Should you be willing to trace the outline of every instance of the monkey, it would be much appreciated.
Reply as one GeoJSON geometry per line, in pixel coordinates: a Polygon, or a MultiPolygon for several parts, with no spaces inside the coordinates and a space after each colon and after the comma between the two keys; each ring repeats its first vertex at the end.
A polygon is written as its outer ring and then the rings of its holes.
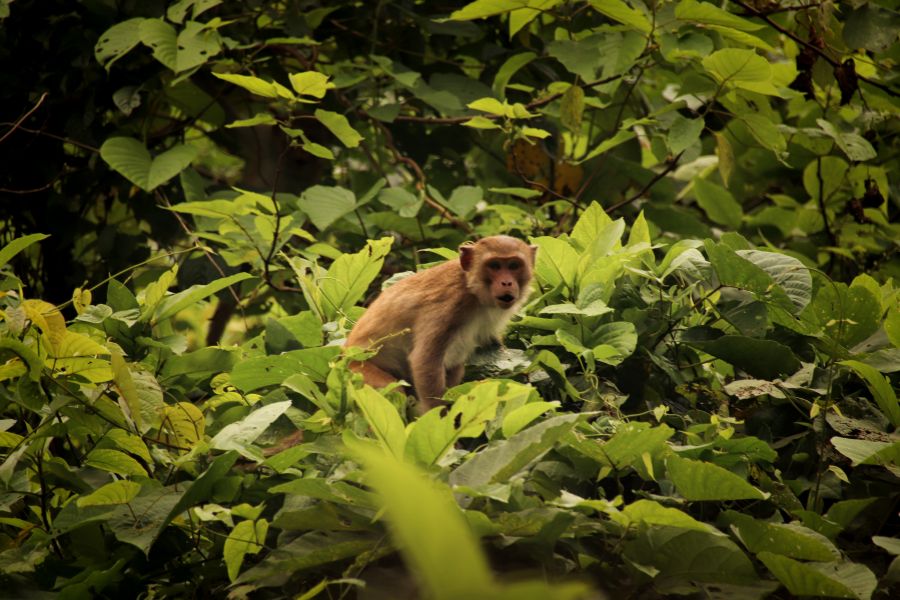
{"type": "Polygon", "coordinates": [[[513,237],[499,235],[460,245],[458,258],[407,277],[383,291],[375,300],[351,330],[345,345],[377,350],[377,354],[364,362],[352,362],[349,368],[362,374],[365,382],[374,387],[382,387],[401,379],[411,383],[418,401],[417,411],[421,414],[441,404],[445,390],[461,383],[466,360],[475,349],[493,339],[499,340],[507,322],[528,298],[537,248],[513,237]]]}

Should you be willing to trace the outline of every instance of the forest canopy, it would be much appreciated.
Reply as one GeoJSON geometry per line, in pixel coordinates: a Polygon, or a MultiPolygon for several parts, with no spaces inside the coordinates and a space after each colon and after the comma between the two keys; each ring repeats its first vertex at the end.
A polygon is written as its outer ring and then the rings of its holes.
{"type": "Polygon", "coordinates": [[[887,598],[898,592],[900,463],[900,230],[898,212],[900,12],[893,1],[481,0],[470,2],[0,0],[0,528],[0,583],[13,597],[290,598],[887,598]],[[403,388],[375,390],[347,367],[361,352],[340,347],[377,292],[412,272],[456,258],[459,244],[499,233],[537,246],[532,295],[498,345],[481,349],[443,406],[417,417],[403,388]]]}

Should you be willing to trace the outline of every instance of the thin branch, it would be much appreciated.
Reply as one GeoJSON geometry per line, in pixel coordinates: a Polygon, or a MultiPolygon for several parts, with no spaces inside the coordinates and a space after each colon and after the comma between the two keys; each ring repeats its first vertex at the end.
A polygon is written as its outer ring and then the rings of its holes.
{"type": "MultiPolygon", "coordinates": [[[[825,51],[775,22],[768,14],[757,10],[745,2],[738,0],[733,1],[746,10],[750,15],[758,17],[762,19],[774,29],[787,36],[797,43],[805,47],[810,49],[835,68],[842,66],[840,61],[829,56],[825,51]]],[[[891,96],[900,97],[900,91],[894,89],[887,85],[864,76],[857,74],[859,80],[879,89],[891,96]]]]}
{"type": "Polygon", "coordinates": [[[668,163],[665,169],[658,173],[638,192],[632,196],[621,201],[605,209],[605,212],[609,214],[635,201],[640,198],[645,194],[657,183],[669,173],[675,169],[684,151],[682,151],[672,159],[668,163]]]}
{"type": "Polygon", "coordinates": [[[44,92],[37,101],[34,106],[15,122],[11,124],[12,126],[0,139],[0,144],[19,127],[22,123],[38,109],[44,101],[48,95],[48,92],[44,92]]]}

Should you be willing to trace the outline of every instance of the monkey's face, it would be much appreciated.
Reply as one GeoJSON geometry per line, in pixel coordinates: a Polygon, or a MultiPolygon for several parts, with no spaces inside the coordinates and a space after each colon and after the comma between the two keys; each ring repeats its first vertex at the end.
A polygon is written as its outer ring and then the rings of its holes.
{"type": "Polygon", "coordinates": [[[524,272],[527,267],[519,257],[512,258],[493,258],[484,263],[484,271],[483,276],[485,284],[490,290],[491,297],[498,307],[504,309],[510,308],[520,298],[522,284],[519,283],[525,280],[524,272]]]}
{"type": "Polygon", "coordinates": [[[460,247],[460,264],[466,275],[468,288],[479,300],[483,306],[496,307],[506,310],[513,307],[522,300],[527,293],[532,276],[535,258],[536,248],[510,236],[491,236],[472,244],[466,244],[460,247]]]}

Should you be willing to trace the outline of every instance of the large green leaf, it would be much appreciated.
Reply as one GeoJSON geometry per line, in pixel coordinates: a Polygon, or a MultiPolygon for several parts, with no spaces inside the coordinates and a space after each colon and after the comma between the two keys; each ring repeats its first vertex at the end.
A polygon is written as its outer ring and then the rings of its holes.
{"type": "Polygon", "coordinates": [[[685,459],[673,454],[668,457],[666,462],[668,476],[675,486],[679,494],[689,501],[710,500],[720,500],[765,499],[769,496],[750,484],[746,480],[723,468],[713,464],[701,461],[685,459]]]}
{"type": "Polygon", "coordinates": [[[300,197],[298,203],[300,209],[307,214],[315,227],[323,231],[339,219],[355,209],[357,204],[356,197],[352,191],[339,187],[316,185],[306,189],[300,197]]]}
{"type": "Polygon", "coordinates": [[[710,2],[699,2],[695,0],[681,0],[676,4],[675,15],[678,19],[706,25],[714,25],[732,28],[742,31],[755,31],[763,28],[763,25],[746,19],[722,9],[710,2]]]}
{"type": "Polygon", "coordinates": [[[752,552],[756,553],[766,551],[796,559],[827,562],[839,560],[841,556],[836,547],[824,536],[808,528],[795,524],[772,523],[760,520],[733,510],[728,510],[720,518],[735,531],[741,542],[752,552]]]}
{"type": "Polygon", "coordinates": [[[314,116],[333,133],[341,142],[345,146],[349,148],[357,147],[364,138],[352,127],[347,119],[344,115],[327,110],[317,109],[314,116]]]}
{"type": "Polygon", "coordinates": [[[868,600],[877,586],[877,580],[874,574],[865,566],[853,563],[803,563],[793,559],[766,551],[762,551],[757,556],[766,566],[785,586],[792,595],[800,596],[843,598],[855,598],[861,600],[868,600]]]}
{"type": "Polygon", "coordinates": [[[244,558],[248,554],[258,554],[264,547],[268,530],[268,521],[264,519],[254,520],[245,520],[238,523],[231,532],[225,541],[222,552],[229,579],[235,581],[244,558]]]}
{"type": "Polygon", "coordinates": [[[650,33],[652,26],[647,16],[639,10],[631,7],[622,0],[591,0],[590,3],[595,10],[616,21],[634,28],[643,33],[650,33]]]}
{"type": "Polygon", "coordinates": [[[641,529],[632,541],[626,542],[624,546],[624,555],[629,562],[645,573],[653,575],[655,587],[662,593],[693,588],[685,586],[692,582],[710,582],[748,584],[757,581],[757,576],[749,559],[734,542],[727,537],[713,532],[670,526],[652,526],[641,529]]]}
{"type": "Polygon", "coordinates": [[[153,159],[143,143],[128,137],[113,137],[105,141],[100,150],[100,155],[109,166],[145,191],[151,191],[172,178],[188,167],[198,153],[193,145],[176,145],[153,159]]]}
{"type": "Polygon", "coordinates": [[[456,469],[450,476],[450,484],[471,487],[477,487],[488,483],[505,482],[526,467],[533,461],[547,453],[564,435],[574,427],[580,415],[576,413],[556,416],[519,432],[508,440],[502,441],[477,454],[473,458],[456,469]]]}
{"type": "Polygon", "coordinates": [[[863,379],[879,407],[894,427],[900,427],[900,403],[889,379],[877,371],[874,367],[855,360],[846,360],[839,363],[850,368],[863,379]]]}
{"type": "Polygon", "coordinates": [[[743,213],[741,206],[727,189],[703,179],[697,178],[693,180],[694,194],[700,206],[711,220],[734,230],[740,229],[743,213]]]}
{"type": "Polygon", "coordinates": [[[291,402],[288,400],[269,404],[255,410],[242,420],[225,426],[210,441],[210,447],[222,450],[234,450],[251,459],[261,458],[258,453],[250,449],[250,445],[279,417],[291,406],[291,402]]]}
{"type": "Polygon", "coordinates": [[[726,48],[715,52],[701,60],[706,71],[717,81],[723,85],[740,88],[763,94],[778,95],[778,90],[772,83],[772,70],[767,60],[752,50],[726,48]]]}
{"type": "Polygon", "coordinates": [[[402,459],[407,439],[403,422],[397,410],[386,398],[373,388],[367,385],[363,388],[353,392],[353,397],[356,404],[360,409],[369,425],[370,429],[382,446],[396,458],[402,459]]]}
{"type": "Polygon", "coordinates": [[[564,285],[573,293],[579,257],[577,251],[569,244],[561,239],[549,237],[538,237],[532,241],[539,246],[534,272],[540,283],[552,287],[564,285]]]}
{"type": "Polygon", "coordinates": [[[94,53],[96,60],[109,70],[113,63],[126,54],[141,42],[141,24],[145,18],[137,17],[115,24],[104,32],[98,39],[94,48],[94,53]]]}
{"type": "Polygon", "coordinates": [[[450,19],[463,21],[468,20],[480,19],[506,13],[515,10],[528,7],[530,0],[476,0],[450,14],[450,19]]]}
{"type": "Polygon", "coordinates": [[[199,301],[227,287],[253,277],[250,273],[238,273],[233,275],[217,279],[205,285],[194,285],[187,289],[167,297],[158,305],[153,321],[154,324],[173,316],[199,301]]]}
{"type": "Polygon", "coordinates": [[[45,234],[31,234],[14,239],[0,249],[0,268],[5,265],[16,255],[32,244],[47,238],[49,236],[45,234]]]}
{"type": "Polygon", "coordinates": [[[795,373],[801,367],[801,363],[789,346],[776,341],[760,339],[739,335],[725,335],[712,340],[697,340],[685,335],[683,341],[716,357],[726,361],[760,379],[770,380],[795,373]]]}
{"type": "Polygon", "coordinates": [[[735,251],[737,255],[753,263],[767,273],[781,288],[794,305],[795,312],[799,313],[808,305],[812,298],[812,277],[808,268],[796,258],[780,253],[751,249],[735,251]]]}
{"type": "Polygon", "coordinates": [[[351,308],[363,297],[372,281],[378,276],[385,258],[391,249],[393,238],[387,237],[377,240],[370,240],[364,249],[354,254],[343,254],[333,262],[324,278],[319,282],[323,307],[329,320],[333,319],[351,308]]]}
{"type": "Polygon", "coordinates": [[[494,584],[485,555],[446,485],[428,478],[411,466],[383,454],[367,452],[355,457],[365,466],[368,484],[382,497],[391,532],[405,558],[420,579],[429,597],[446,600],[487,597],[494,584]],[[452,570],[446,567],[452,563],[452,570]]]}

